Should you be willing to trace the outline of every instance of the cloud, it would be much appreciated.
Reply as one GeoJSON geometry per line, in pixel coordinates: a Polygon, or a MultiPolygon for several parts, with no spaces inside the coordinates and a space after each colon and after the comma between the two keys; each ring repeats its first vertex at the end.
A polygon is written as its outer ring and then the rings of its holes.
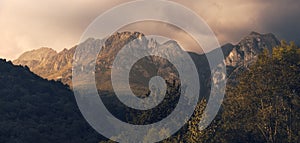
{"type": "MultiPolygon", "coordinates": [[[[24,1],[16,0],[0,0],[0,57],[11,59],[15,59],[23,52],[41,47],[49,47],[59,51],[65,48],[69,48],[77,44],[82,33],[89,24],[99,15],[110,8],[126,1],[120,0],[113,1],[109,0],[45,0],[41,1],[35,0],[28,0],[24,1]]],[[[272,32],[280,38],[299,42],[296,38],[300,37],[300,21],[299,17],[300,11],[299,7],[300,1],[296,0],[267,0],[263,1],[259,0],[244,1],[238,0],[229,0],[225,1],[217,0],[206,1],[200,0],[174,0],[193,10],[204,19],[216,34],[221,44],[229,42],[235,43],[239,41],[241,37],[245,36],[252,31],[256,31],[264,33],[272,32]]],[[[152,24],[154,28],[148,27],[148,29],[156,30],[160,27],[159,32],[178,40],[188,49],[195,49],[192,41],[184,32],[177,29],[165,28],[169,25],[152,24]],[[176,30],[176,32],[172,32],[169,30],[176,30]]],[[[142,28],[136,24],[137,30],[132,25],[131,28],[134,32],[142,28]]],[[[189,20],[183,17],[178,20],[189,20]]],[[[147,27],[144,24],[144,31],[147,31],[147,27]]]]}
{"type": "Polygon", "coordinates": [[[234,43],[239,41],[241,37],[247,34],[251,31],[257,31],[261,33],[268,33],[270,32],[276,34],[280,38],[297,41],[299,43],[296,38],[300,37],[300,30],[299,26],[300,19],[297,17],[300,13],[299,4],[300,6],[300,1],[296,0],[289,0],[285,1],[279,0],[267,0],[263,1],[259,0],[244,1],[236,0],[221,1],[217,0],[213,0],[207,3],[200,1],[194,1],[194,3],[189,3],[192,8],[198,12],[208,23],[216,33],[221,43],[230,42],[234,43]]]}
{"type": "Polygon", "coordinates": [[[258,20],[261,24],[261,30],[267,32],[272,32],[277,35],[280,39],[284,39],[290,41],[296,41],[299,45],[300,43],[299,39],[300,37],[300,21],[299,17],[300,11],[299,7],[300,5],[300,1],[296,0],[287,0],[285,1],[279,1],[275,6],[271,3],[268,4],[265,10],[261,12],[261,16],[257,18],[259,19],[258,20]]]}
{"type": "Polygon", "coordinates": [[[15,59],[22,53],[29,50],[44,47],[49,47],[59,51],[65,48],[69,48],[75,45],[79,39],[83,31],[94,18],[111,7],[118,4],[117,2],[103,1],[93,1],[89,0],[85,1],[75,0],[70,1],[50,0],[45,0],[41,1],[35,0],[20,1],[16,0],[7,0],[3,1],[0,17],[0,29],[1,33],[0,38],[0,57],[11,59],[15,59]]]}

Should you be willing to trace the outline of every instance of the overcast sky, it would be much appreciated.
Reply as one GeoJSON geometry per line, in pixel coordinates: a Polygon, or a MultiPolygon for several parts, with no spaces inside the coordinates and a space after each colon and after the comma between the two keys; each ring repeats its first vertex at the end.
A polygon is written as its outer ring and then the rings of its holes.
{"type": "MultiPolygon", "coordinates": [[[[70,48],[77,44],[81,35],[88,25],[98,16],[105,11],[119,4],[127,2],[123,0],[0,0],[0,58],[13,59],[17,58],[20,54],[26,51],[43,47],[49,47],[59,51],[65,48],[70,48]]],[[[235,43],[239,41],[241,37],[245,36],[252,31],[256,31],[262,33],[274,33],[279,39],[293,40],[299,43],[300,33],[300,20],[299,16],[300,12],[300,0],[249,0],[251,1],[237,0],[174,0],[193,10],[205,20],[216,34],[219,41],[222,44],[230,42],[235,43]]],[[[192,41],[187,37],[182,36],[183,33],[163,23],[150,23],[142,24],[149,27],[147,29],[139,28],[138,24],[134,25],[130,25],[124,28],[125,30],[140,31],[147,34],[154,29],[158,30],[163,35],[168,36],[177,40],[185,47],[189,50],[193,49],[192,41]],[[177,31],[175,35],[172,30],[177,31]]]]}

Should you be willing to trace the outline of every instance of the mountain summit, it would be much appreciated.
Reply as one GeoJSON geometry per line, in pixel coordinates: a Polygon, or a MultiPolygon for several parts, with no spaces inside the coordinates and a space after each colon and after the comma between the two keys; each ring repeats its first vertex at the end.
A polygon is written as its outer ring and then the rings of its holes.
{"type": "Polygon", "coordinates": [[[224,46],[223,50],[225,57],[225,61],[226,65],[229,69],[233,69],[240,66],[246,66],[254,60],[256,59],[259,54],[263,52],[264,48],[271,52],[273,47],[277,46],[281,43],[280,42],[273,34],[262,34],[255,32],[251,32],[249,35],[241,39],[241,41],[236,45],[228,45],[224,46]]]}
{"type": "Polygon", "coordinates": [[[50,48],[44,47],[41,48],[36,50],[29,51],[22,54],[18,59],[14,61],[15,64],[26,65],[32,69],[36,68],[39,64],[45,62],[50,58],[57,54],[58,53],[54,50],[50,48]]]}

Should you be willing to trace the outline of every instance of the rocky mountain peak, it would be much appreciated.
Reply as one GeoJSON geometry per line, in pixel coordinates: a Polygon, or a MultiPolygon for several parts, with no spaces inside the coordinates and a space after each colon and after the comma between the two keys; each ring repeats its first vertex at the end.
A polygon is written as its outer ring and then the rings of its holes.
{"type": "MultiPolygon", "coordinates": [[[[275,44],[276,45],[280,44],[280,41],[276,38],[274,34],[270,33],[266,34],[261,34],[257,32],[251,32],[249,35],[241,39],[241,40],[238,44],[238,46],[242,47],[253,48],[256,50],[260,50],[265,48],[270,47],[272,48],[275,44]]],[[[268,50],[270,50],[269,48],[268,50]]]]}
{"type": "Polygon", "coordinates": [[[266,49],[271,52],[272,52],[272,48],[280,44],[280,42],[274,35],[270,33],[266,34],[261,34],[257,32],[251,32],[249,35],[241,39],[241,40],[238,44],[234,46],[230,52],[224,57],[226,57],[225,62],[228,67],[233,69],[234,68],[241,66],[246,66],[256,59],[259,54],[263,52],[264,49],[266,49]]]}
{"type": "Polygon", "coordinates": [[[109,37],[106,41],[106,44],[109,44],[114,41],[114,42],[121,41],[131,40],[138,39],[142,40],[145,35],[139,32],[132,32],[126,31],[124,32],[117,32],[109,37]]]}
{"type": "Polygon", "coordinates": [[[39,63],[44,61],[57,54],[58,53],[54,50],[50,48],[44,47],[42,47],[42,48],[34,50],[29,51],[22,54],[18,59],[13,61],[14,64],[19,65],[27,65],[28,67],[35,68],[39,63]]]}
{"type": "Polygon", "coordinates": [[[22,54],[18,59],[21,60],[27,60],[25,61],[33,60],[40,61],[52,55],[56,54],[58,53],[54,50],[50,48],[46,47],[44,47],[34,50],[29,51],[22,54]]]}
{"type": "Polygon", "coordinates": [[[180,47],[178,43],[177,42],[173,40],[168,40],[170,41],[166,41],[166,42],[161,45],[163,45],[167,47],[180,47]]]}
{"type": "Polygon", "coordinates": [[[255,31],[252,31],[252,33],[251,31],[249,35],[261,35],[261,34],[255,31]]]}

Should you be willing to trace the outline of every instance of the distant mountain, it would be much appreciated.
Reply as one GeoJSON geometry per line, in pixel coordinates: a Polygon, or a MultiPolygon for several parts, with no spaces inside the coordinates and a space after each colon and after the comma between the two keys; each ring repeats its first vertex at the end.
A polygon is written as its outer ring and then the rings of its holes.
{"type": "MultiPolygon", "coordinates": [[[[76,104],[76,102],[72,92],[68,87],[59,82],[46,80],[31,72],[28,67],[16,66],[5,60],[0,59],[0,138],[0,142],[21,142],[25,143],[40,142],[47,143],[88,142],[94,143],[100,141],[102,137],[90,127],[81,114],[76,104]]],[[[41,55],[41,57],[33,57],[34,60],[44,60],[45,56],[41,55]]],[[[56,53],[49,49],[43,49],[34,52],[39,53],[43,50],[48,51],[51,53],[56,53]]],[[[23,59],[31,59],[30,54],[22,56],[23,59]]]]}
{"type": "MultiPolygon", "coordinates": [[[[135,47],[145,44],[150,48],[153,47],[158,47],[167,50],[170,48],[177,48],[181,49],[179,45],[174,41],[168,41],[165,43],[161,44],[152,39],[146,39],[142,33],[136,32],[123,32],[121,33],[116,33],[108,38],[107,41],[91,38],[80,44],[81,46],[88,47],[86,51],[80,51],[83,52],[95,52],[98,46],[105,42],[104,46],[97,58],[96,76],[101,77],[99,82],[98,89],[107,90],[111,90],[110,75],[112,62],[113,62],[116,55],[124,45],[136,39],[140,39],[130,44],[130,46],[135,47]]],[[[233,71],[239,67],[246,66],[256,59],[257,55],[261,53],[265,49],[271,50],[275,46],[279,45],[279,40],[272,34],[260,34],[256,32],[251,32],[248,36],[244,37],[237,45],[227,44],[221,47],[222,51],[223,51],[227,68],[227,75],[230,75],[233,71]]],[[[44,58],[37,59],[23,58],[27,55],[31,55],[30,57],[38,56],[38,50],[30,51],[23,54],[16,60],[13,63],[17,65],[27,65],[32,71],[45,78],[49,79],[60,80],[66,84],[71,85],[71,69],[75,50],[77,46],[76,46],[68,50],[64,50],[58,53],[52,52],[47,56],[40,56],[44,58]]],[[[199,74],[201,79],[204,79],[208,84],[209,82],[210,72],[205,54],[199,54],[189,52],[189,53],[198,69],[199,74]]],[[[152,65],[155,67],[162,67],[158,71],[167,78],[170,74],[170,71],[174,70],[173,68],[169,69],[165,68],[171,66],[170,64],[156,58],[150,58],[150,62],[144,64],[152,65]]],[[[137,68],[135,73],[136,79],[142,79],[146,76],[150,76],[151,74],[137,68]]],[[[75,57],[85,59],[82,68],[88,68],[91,61],[91,57],[75,57]]],[[[206,54],[215,54],[215,50],[214,50],[206,54]]],[[[173,56],[177,56],[179,54],[174,53],[173,56]]],[[[137,81],[137,84],[142,84],[137,81]]],[[[45,50],[44,48],[39,50],[45,50]]]]}

